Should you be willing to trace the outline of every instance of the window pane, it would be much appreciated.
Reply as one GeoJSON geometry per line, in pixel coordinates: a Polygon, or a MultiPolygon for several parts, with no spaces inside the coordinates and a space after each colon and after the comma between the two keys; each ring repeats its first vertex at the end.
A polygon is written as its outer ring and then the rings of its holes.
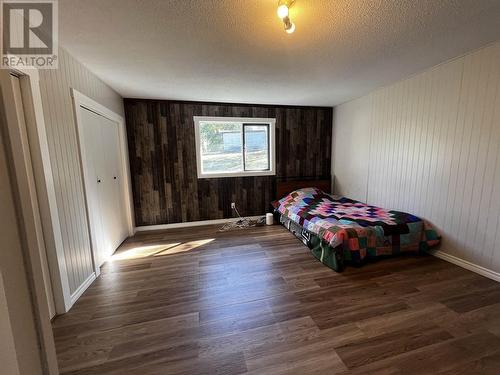
{"type": "Polygon", "coordinates": [[[243,171],[242,150],[242,125],[239,123],[228,123],[200,122],[200,140],[202,169],[203,173],[222,173],[243,171]]]}
{"type": "Polygon", "coordinates": [[[244,125],[245,149],[245,170],[250,171],[258,171],[269,170],[269,127],[268,125],[244,125]]]}

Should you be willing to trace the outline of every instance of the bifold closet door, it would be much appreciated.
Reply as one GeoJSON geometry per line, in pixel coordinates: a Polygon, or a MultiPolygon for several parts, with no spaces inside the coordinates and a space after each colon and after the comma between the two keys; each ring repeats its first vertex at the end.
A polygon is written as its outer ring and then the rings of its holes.
{"type": "Polygon", "coordinates": [[[127,236],[127,224],[124,207],[124,187],[122,175],[122,157],[120,149],[118,124],[85,108],[80,108],[84,139],[83,138],[84,167],[86,171],[87,202],[89,209],[92,234],[96,248],[97,264],[102,265],[116,249],[127,236]]]}
{"type": "Polygon", "coordinates": [[[102,206],[104,206],[103,214],[105,215],[106,226],[108,230],[107,237],[112,252],[106,256],[110,256],[126,237],[128,232],[123,200],[125,188],[122,173],[122,157],[120,148],[118,124],[106,118],[101,116],[100,119],[104,158],[103,165],[105,170],[102,176],[106,179],[101,185],[104,190],[101,196],[102,206]]]}
{"type": "Polygon", "coordinates": [[[103,249],[107,247],[104,234],[105,230],[102,220],[101,194],[102,186],[101,186],[103,170],[102,162],[100,162],[103,158],[100,123],[100,116],[84,108],[80,108],[81,123],[83,139],[81,143],[83,160],[83,166],[86,171],[85,177],[86,195],[88,211],[90,219],[91,230],[95,245],[97,248],[95,252],[97,257],[96,261],[100,266],[104,260],[103,253],[103,249]]]}

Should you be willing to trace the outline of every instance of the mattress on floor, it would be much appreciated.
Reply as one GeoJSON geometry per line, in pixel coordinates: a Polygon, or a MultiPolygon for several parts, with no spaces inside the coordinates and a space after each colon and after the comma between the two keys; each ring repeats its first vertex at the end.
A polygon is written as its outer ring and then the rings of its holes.
{"type": "Polygon", "coordinates": [[[360,264],[365,260],[411,252],[416,253],[424,251],[439,244],[440,238],[436,231],[425,221],[413,215],[402,212],[390,210],[368,205],[345,197],[329,195],[316,188],[306,188],[294,191],[273,204],[277,216],[281,223],[303,240],[311,249],[315,257],[328,266],[338,271],[342,270],[345,263],[360,264]]]}

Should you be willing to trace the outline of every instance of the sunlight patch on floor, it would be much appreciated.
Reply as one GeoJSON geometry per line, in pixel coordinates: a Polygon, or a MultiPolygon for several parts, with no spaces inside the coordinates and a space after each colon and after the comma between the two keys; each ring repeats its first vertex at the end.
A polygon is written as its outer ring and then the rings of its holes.
{"type": "Polygon", "coordinates": [[[216,239],[210,238],[212,239],[206,239],[188,242],[179,244],[175,246],[168,248],[163,251],[154,254],[154,256],[162,256],[174,254],[179,253],[186,252],[207,244],[215,240],[216,239]]]}
{"type": "Polygon", "coordinates": [[[145,258],[153,256],[155,257],[164,256],[186,252],[207,244],[215,240],[214,238],[192,241],[183,243],[181,242],[165,244],[135,247],[115,253],[111,258],[111,261],[125,260],[145,258]]]}
{"type": "Polygon", "coordinates": [[[163,244],[159,245],[145,246],[136,247],[116,253],[112,256],[111,260],[119,260],[136,259],[149,257],[154,255],[160,252],[165,251],[173,247],[180,245],[181,243],[177,243],[163,244]]]}

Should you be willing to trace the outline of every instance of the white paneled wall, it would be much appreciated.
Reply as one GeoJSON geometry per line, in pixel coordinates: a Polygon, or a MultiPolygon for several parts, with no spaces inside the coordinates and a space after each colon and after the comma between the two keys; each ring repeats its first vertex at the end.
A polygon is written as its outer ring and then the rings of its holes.
{"type": "Polygon", "coordinates": [[[338,106],[335,111],[334,170],[336,192],[381,206],[411,212],[428,220],[436,226],[443,236],[442,252],[496,272],[500,272],[500,52],[500,42],[470,54],[438,66],[421,74],[376,91],[360,99],[338,106]]]}
{"type": "Polygon", "coordinates": [[[333,159],[334,167],[334,184],[337,194],[346,195],[354,199],[362,201],[366,201],[368,177],[368,160],[370,144],[370,132],[372,101],[372,96],[366,96],[335,108],[335,123],[339,121],[338,127],[334,125],[334,130],[333,139],[340,141],[335,143],[333,159]]]}
{"type": "Polygon", "coordinates": [[[77,139],[77,135],[70,89],[74,88],[115,112],[123,116],[123,102],[121,96],[100,80],[81,64],[71,57],[64,49],[60,49],[59,56],[59,68],[54,70],[40,70],[40,84],[49,149],[64,249],[65,258],[70,286],[70,292],[74,293],[78,288],[93,272],[93,268],[90,247],[90,242],[84,197],[77,139]]]}

